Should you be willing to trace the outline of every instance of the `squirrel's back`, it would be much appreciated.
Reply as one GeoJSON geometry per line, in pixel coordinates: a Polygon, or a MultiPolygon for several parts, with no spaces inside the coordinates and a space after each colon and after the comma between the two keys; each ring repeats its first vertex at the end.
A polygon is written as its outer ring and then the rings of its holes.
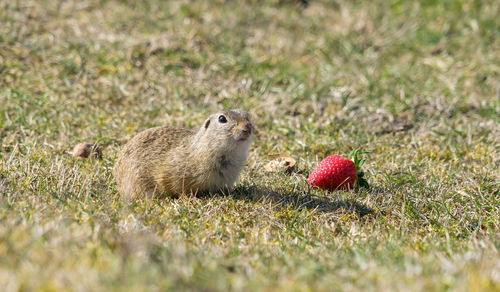
{"type": "MultiPolygon", "coordinates": [[[[194,134],[194,132],[186,129],[164,126],[149,129],[139,133],[123,146],[122,150],[119,152],[115,166],[113,171],[119,193],[128,198],[134,197],[140,193],[151,194],[155,192],[165,192],[155,183],[154,178],[151,174],[155,172],[155,168],[160,167],[168,157],[169,152],[177,148],[182,149],[194,134]]],[[[181,149],[178,153],[182,153],[181,149]]]]}

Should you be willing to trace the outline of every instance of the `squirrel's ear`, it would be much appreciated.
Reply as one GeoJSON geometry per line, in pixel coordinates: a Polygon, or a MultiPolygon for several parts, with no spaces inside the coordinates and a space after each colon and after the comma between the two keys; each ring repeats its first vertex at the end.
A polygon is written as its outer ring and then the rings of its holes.
{"type": "Polygon", "coordinates": [[[205,129],[207,129],[208,128],[210,123],[210,119],[207,119],[204,125],[205,129]]]}

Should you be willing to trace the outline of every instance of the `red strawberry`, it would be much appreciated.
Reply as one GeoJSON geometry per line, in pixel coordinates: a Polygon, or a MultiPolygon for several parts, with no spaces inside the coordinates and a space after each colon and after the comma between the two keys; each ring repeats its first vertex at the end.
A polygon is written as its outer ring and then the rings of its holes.
{"type": "Polygon", "coordinates": [[[350,156],[353,160],[342,157],[338,155],[332,155],[322,160],[309,176],[307,180],[308,184],[322,189],[326,189],[332,191],[342,189],[344,190],[353,188],[354,184],[357,179],[359,186],[368,187],[368,183],[363,178],[363,173],[358,171],[360,167],[364,162],[366,160],[357,157],[361,151],[358,149],[351,152],[350,156]]]}

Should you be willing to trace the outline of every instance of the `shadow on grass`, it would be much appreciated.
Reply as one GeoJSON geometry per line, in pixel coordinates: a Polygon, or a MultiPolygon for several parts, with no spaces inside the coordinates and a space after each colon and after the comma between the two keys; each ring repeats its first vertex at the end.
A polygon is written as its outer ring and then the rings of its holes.
{"type": "MultiPolygon", "coordinates": [[[[292,191],[282,190],[275,188],[269,188],[257,186],[240,186],[233,190],[230,195],[231,196],[236,199],[254,201],[269,201],[287,207],[295,208],[300,210],[304,209],[315,210],[324,213],[332,213],[342,211],[352,213],[356,213],[362,216],[373,213],[373,209],[352,199],[337,199],[324,196],[318,196],[305,191],[292,191]]],[[[224,195],[219,193],[218,195],[224,195]]]]}

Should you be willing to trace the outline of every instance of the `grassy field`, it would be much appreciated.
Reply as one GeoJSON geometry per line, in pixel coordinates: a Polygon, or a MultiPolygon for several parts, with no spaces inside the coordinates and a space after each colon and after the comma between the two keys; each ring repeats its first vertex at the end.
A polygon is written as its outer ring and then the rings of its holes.
{"type": "Polygon", "coordinates": [[[2,291],[139,291],[143,290],[242,291],[325,291],[329,290],[500,291],[500,6],[497,1],[396,1],[312,1],[306,9],[293,1],[160,1],[104,0],[70,1],[0,0],[0,286],[2,291]],[[127,202],[120,200],[111,171],[119,147],[140,131],[160,124],[198,128],[207,115],[219,109],[238,107],[249,110],[257,133],[236,190],[229,194],[127,202]],[[372,189],[330,193],[318,190],[309,191],[305,178],[321,159],[332,154],[348,155],[356,147],[370,152],[364,167],[372,189]],[[77,160],[68,155],[74,145],[83,141],[97,141],[103,148],[103,159],[77,160]],[[263,173],[265,163],[280,156],[292,156],[299,162],[293,175],[263,173]]]}

